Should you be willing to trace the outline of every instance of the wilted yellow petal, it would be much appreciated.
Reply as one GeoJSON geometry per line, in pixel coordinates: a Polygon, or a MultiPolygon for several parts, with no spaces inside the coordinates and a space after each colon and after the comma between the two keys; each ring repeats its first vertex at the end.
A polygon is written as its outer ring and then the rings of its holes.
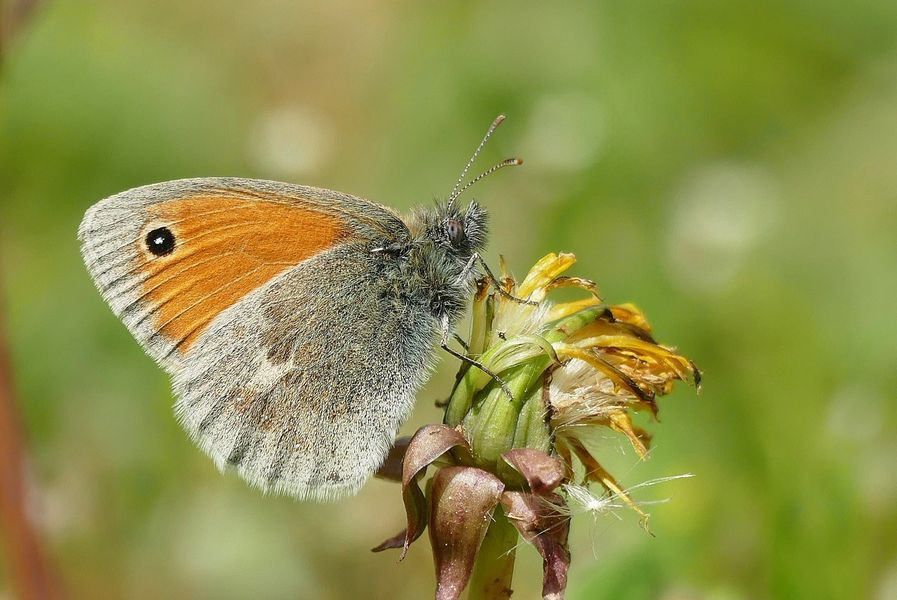
{"type": "Polygon", "coordinates": [[[559,276],[546,286],[546,291],[550,291],[555,289],[572,287],[581,289],[587,291],[600,301],[600,295],[598,291],[597,286],[593,281],[579,277],[563,276],[559,276]]]}
{"type": "Polygon", "coordinates": [[[611,310],[616,320],[636,326],[650,333],[652,329],[650,324],[642,311],[633,304],[628,303],[612,306],[611,310]]]}
{"type": "MultiPolygon", "coordinates": [[[[546,287],[557,277],[572,266],[576,260],[574,254],[567,253],[555,254],[551,253],[542,258],[534,265],[518,288],[517,293],[519,297],[528,298],[538,292],[540,296],[544,297],[546,287]]],[[[542,298],[532,298],[538,301],[542,298]]]]}
{"type": "Polygon", "coordinates": [[[649,370],[654,374],[660,376],[668,369],[677,378],[684,381],[695,376],[694,365],[687,359],[677,354],[669,348],[626,335],[599,335],[599,336],[575,339],[576,348],[589,349],[618,350],[623,354],[653,366],[649,366],[649,370]]]}
{"type": "Polygon", "coordinates": [[[607,318],[603,317],[589,324],[589,326],[582,329],[568,339],[572,343],[585,338],[606,335],[621,335],[641,339],[651,343],[655,343],[649,331],[633,324],[624,322],[611,320],[612,315],[609,309],[607,318]]]}
{"type": "Polygon", "coordinates": [[[650,435],[643,430],[634,426],[628,413],[622,409],[609,414],[609,424],[612,429],[626,435],[634,449],[643,460],[647,455],[648,450],[647,444],[650,440],[650,435]]]}
{"type": "Polygon", "coordinates": [[[552,306],[546,317],[546,321],[550,322],[559,320],[587,308],[601,304],[600,300],[594,296],[580,300],[559,304],[552,306]]]}

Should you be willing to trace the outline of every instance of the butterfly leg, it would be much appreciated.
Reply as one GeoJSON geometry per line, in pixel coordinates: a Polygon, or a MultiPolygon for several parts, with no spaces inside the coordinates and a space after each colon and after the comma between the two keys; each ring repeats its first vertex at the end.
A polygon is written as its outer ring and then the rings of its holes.
{"type": "Polygon", "coordinates": [[[443,323],[443,329],[440,347],[454,357],[482,371],[488,375],[500,385],[503,392],[513,401],[514,397],[507,383],[499,376],[480,362],[466,355],[459,353],[448,346],[449,336],[456,335],[451,332],[447,318],[443,323]]]}
{"type": "Polygon", "coordinates": [[[489,267],[483,258],[478,253],[474,253],[470,259],[462,272],[462,277],[466,277],[468,272],[471,270],[477,261],[481,264],[487,276],[499,294],[516,303],[537,306],[538,302],[517,297],[506,291],[489,267]]]}
{"type": "Polygon", "coordinates": [[[469,351],[469,346],[467,343],[461,336],[454,332],[452,332],[451,335],[464,349],[465,351],[469,351]]]}

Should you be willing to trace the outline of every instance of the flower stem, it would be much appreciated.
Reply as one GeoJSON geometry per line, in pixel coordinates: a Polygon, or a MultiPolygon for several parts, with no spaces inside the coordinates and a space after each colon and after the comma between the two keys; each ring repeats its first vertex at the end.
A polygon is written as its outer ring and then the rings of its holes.
{"type": "Polygon", "coordinates": [[[506,600],[512,596],[511,584],[518,541],[518,532],[506,517],[500,504],[494,510],[493,519],[480,548],[469,586],[468,600],[506,600]]]}

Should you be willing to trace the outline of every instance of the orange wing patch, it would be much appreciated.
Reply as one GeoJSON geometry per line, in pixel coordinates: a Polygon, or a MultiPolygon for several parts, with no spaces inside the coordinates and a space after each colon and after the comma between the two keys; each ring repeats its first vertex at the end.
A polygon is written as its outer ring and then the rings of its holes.
{"type": "Polygon", "coordinates": [[[338,217],[285,203],[206,196],[196,196],[159,203],[151,208],[150,228],[164,225],[174,233],[175,249],[168,255],[157,257],[148,252],[143,239],[138,240],[141,265],[142,295],[153,311],[156,325],[161,333],[175,342],[182,353],[186,353],[199,336],[217,315],[283,271],[328,248],[349,235],[348,229],[338,217]]]}

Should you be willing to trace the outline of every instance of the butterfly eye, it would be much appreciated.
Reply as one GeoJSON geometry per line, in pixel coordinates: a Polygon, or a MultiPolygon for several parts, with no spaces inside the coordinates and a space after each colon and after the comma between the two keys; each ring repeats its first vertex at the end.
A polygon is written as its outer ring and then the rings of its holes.
{"type": "Polygon", "coordinates": [[[445,230],[450,242],[455,246],[459,245],[464,240],[464,230],[463,225],[459,219],[448,219],[445,224],[445,230]]]}
{"type": "Polygon", "coordinates": [[[148,250],[153,254],[157,256],[163,256],[172,252],[175,246],[175,239],[173,234],[167,227],[161,227],[153,230],[148,233],[145,240],[148,250]]]}

